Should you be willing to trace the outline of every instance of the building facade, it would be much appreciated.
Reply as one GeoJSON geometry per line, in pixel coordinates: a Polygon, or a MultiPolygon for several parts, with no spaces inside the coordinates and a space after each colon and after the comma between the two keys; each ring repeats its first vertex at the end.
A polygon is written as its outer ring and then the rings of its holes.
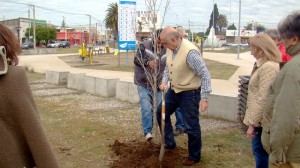
{"type": "Polygon", "coordinates": [[[16,18],[18,19],[13,19],[0,21],[0,24],[4,24],[5,25],[14,32],[17,38],[19,39],[20,43],[25,43],[23,42],[29,41],[29,39],[29,38],[31,39],[30,41],[33,41],[32,38],[32,35],[26,37],[26,31],[27,29],[32,27],[33,23],[35,22],[36,25],[47,25],[47,24],[46,20],[39,20],[35,19],[35,20],[27,18],[16,18]]]}

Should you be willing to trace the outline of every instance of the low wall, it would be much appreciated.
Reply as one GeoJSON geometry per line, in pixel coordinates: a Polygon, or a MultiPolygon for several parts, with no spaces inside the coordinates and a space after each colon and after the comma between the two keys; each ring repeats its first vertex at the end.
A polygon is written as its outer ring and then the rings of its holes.
{"type": "Polygon", "coordinates": [[[46,76],[46,82],[52,84],[66,84],[68,79],[69,72],[67,71],[57,71],[47,70],[46,72],[45,70],[46,76]]]}
{"type": "Polygon", "coordinates": [[[210,117],[223,119],[231,121],[237,121],[237,96],[235,95],[230,95],[214,94],[210,94],[208,98],[209,105],[207,111],[203,113],[201,113],[210,117]]]}
{"type": "Polygon", "coordinates": [[[131,81],[122,80],[124,81],[122,81],[118,80],[116,86],[116,98],[123,101],[127,101],[133,103],[139,103],[139,98],[137,90],[137,86],[131,81]]]}
{"type": "Polygon", "coordinates": [[[36,50],[30,49],[26,50],[22,50],[22,55],[36,55],[51,54],[56,54],[57,52],[56,53],[56,48],[37,48],[36,50]]]}
{"type": "Polygon", "coordinates": [[[82,91],[86,91],[85,88],[85,75],[87,74],[83,73],[70,73],[68,76],[67,88],[68,88],[74,89],[82,91]]]}
{"type": "MultiPolygon", "coordinates": [[[[78,73],[59,71],[46,71],[46,82],[48,83],[57,84],[61,83],[61,79],[65,79],[65,75],[68,74],[67,83],[67,87],[70,88],[87,92],[88,93],[105,97],[115,97],[120,100],[129,102],[134,103],[139,103],[139,98],[137,90],[137,86],[130,80],[121,80],[117,78],[113,78],[105,76],[99,76],[87,75],[83,73],[78,73]]],[[[214,93],[209,95],[208,99],[209,103],[208,111],[200,114],[203,115],[207,115],[207,116],[226,120],[231,121],[237,121],[237,95],[230,95],[218,94],[214,93]]]]}

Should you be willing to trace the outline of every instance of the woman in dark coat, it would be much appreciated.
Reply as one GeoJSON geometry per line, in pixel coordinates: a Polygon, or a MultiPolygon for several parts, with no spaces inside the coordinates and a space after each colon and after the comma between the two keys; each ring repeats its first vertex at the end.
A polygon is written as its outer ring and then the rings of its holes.
{"type": "Polygon", "coordinates": [[[54,168],[59,167],[57,160],[49,143],[46,135],[41,125],[38,113],[30,88],[26,75],[25,70],[21,67],[16,66],[18,62],[17,54],[21,53],[20,45],[13,32],[0,23],[0,101],[0,167],[13,167],[24,168],[22,167],[31,168],[31,167],[54,168]]]}

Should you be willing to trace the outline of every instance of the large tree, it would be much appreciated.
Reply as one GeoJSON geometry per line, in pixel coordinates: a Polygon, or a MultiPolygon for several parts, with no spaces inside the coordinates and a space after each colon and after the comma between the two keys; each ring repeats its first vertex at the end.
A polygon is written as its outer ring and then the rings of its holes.
{"type": "Polygon", "coordinates": [[[253,23],[249,22],[249,24],[248,22],[246,26],[244,26],[245,30],[253,30],[254,28],[253,27],[253,23]]]}
{"type": "Polygon", "coordinates": [[[118,42],[118,3],[116,2],[114,3],[110,3],[108,6],[110,7],[105,11],[107,12],[105,17],[104,21],[106,28],[111,29],[113,33],[114,37],[118,42]]]}
{"type": "Polygon", "coordinates": [[[208,35],[212,26],[214,25],[214,28],[217,35],[218,30],[216,29],[217,25],[217,20],[219,16],[219,13],[218,8],[216,3],[215,2],[213,10],[210,16],[209,27],[207,29],[205,34],[208,35]]]}
{"type": "Polygon", "coordinates": [[[257,33],[260,33],[265,31],[266,29],[263,25],[259,24],[260,25],[256,26],[256,29],[257,33]]]}
{"type": "Polygon", "coordinates": [[[64,20],[63,18],[61,25],[64,29],[66,26],[65,18],[64,20]]]}
{"type": "MultiPolygon", "coordinates": [[[[51,26],[41,25],[37,25],[36,28],[36,41],[39,42],[44,42],[50,40],[55,40],[56,38],[57,32],[55,27],[51,26]]],[[[28,37],[29,35],[29,29],[30,28],[26,29],[25,36],[28,37]]],[[[30,32],[31,36],[33,34],[33,30],[31,27],[30,32]]]]}
{"type": "Polygon", "coordinates": [[[237,30],[236,25],[235,27],[234,23],[230,25],[229,25],[227,29],[228,30],[237,30]]]}
{"type": "Polygon", "coordinates": [[[228,23],[227,16],[222,14],[221,13],[217,19],[217,25],[219,28],[220,33],[222,31],[222,27],[223,28],[227,27],[228,23]]]}
{"type": "Polygon", "coordinates": [[[256,30],[257,32],[258,33],[263,32],[267,29],[263,26],[265,25],[260,24],[256,25],[258,24],[255,22],[249,22],[249,24],[248,22],[246,26],[243,27],[247,30],[256,30]]]}

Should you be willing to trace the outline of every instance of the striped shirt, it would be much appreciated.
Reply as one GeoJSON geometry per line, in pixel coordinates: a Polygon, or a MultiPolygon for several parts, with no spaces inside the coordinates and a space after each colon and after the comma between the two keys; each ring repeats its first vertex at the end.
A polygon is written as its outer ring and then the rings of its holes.
{"type": "MultiPolygon", "coordinates": [[[[210,74],[206,66],[204,61],[201,57],[199,52],[196,50],[192,50],[188,53],[187,60],[187,65],[193,70],[195,74],[200,77],[201,83],[201,100],[207,100],[208,98],[208,94],[211,93],[212,90],[211,85],[211,79],[210,74]]],[[[169,74],[169,70],[167,66],[166,65],[163,75],[162,83],[166,83],[168,82],[169,74]]],[[[173,61],[174,60],[180,47],[180,44],[174,51],[172,57],[173,61]]]]}

